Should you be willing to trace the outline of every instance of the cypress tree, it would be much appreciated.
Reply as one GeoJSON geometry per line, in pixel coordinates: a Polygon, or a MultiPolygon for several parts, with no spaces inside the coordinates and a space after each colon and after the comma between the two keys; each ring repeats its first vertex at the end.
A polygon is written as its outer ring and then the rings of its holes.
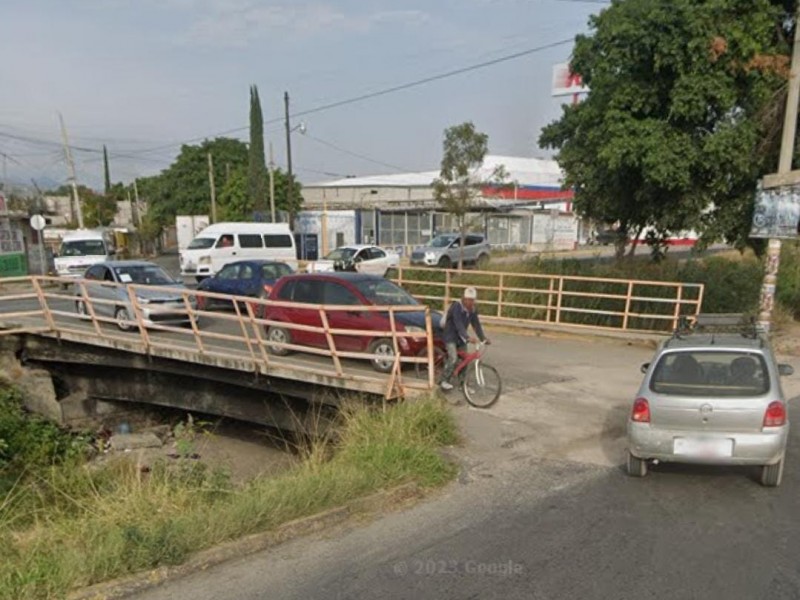
{"type": "Polygon", "coordinates": [[[110,170],[107,149],[105,145],[103,145],[104,176],[104,192],[107,197],[110,193],[111,189],[111,185],[110,170]]]}
{"type": "Polygon", "coordinates": [[[257,87],[253,84],[250,88],[250,134],[248,180],[248,190],[254,211],[264,214],[267,212],[266,181],[266,169],[263,130],[263,117],[257,87]]]}

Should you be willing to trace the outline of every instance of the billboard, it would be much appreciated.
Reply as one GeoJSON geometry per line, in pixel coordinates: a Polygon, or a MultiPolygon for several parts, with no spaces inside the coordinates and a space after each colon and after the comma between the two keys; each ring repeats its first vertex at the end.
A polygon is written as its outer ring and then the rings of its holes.
{"type": "Polygon", "coordinates": [[[760,184],[756,192],[755,205],[750,236],[752,238],[775,238],[794,239],[798,237],[798,223],[800,223],[800,188],[792,186],[786,186],[778,188],[763,189],[760,184]]]}
{"type": "Polygon", "coordinates": [[[580,75],[576,74],[571,71],[569,63],[560,63],[553,66],[552,85],[552,96],[557,97],[588,93],[590,89],[584,85],[580,75]]]}

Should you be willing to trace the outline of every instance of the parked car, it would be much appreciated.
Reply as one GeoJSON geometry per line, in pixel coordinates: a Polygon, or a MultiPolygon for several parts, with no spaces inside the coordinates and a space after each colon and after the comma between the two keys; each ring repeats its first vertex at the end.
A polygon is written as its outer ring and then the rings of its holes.
{"type": "MultiPolygon", "coordinates": [[[[443,234],[434,238],[428,246],[415,249],[412,253],[410,259],[411,265],[426,266],[437,266],[441,268],[449,268],[454,265],[458,265],[461,254],[460,243],[461,236],[457,234],[443,234]]],[[[475,234],[467,234],[463,250],[463,263],[468,264],[475,264],[481,268],[485,267],[490,258],[490,246],[483,235],[475,234]]]]}
{"type": "Polygon", "coordinates": [[[398,253],[372,245],[354,245],[340,247],[327,254],[323,259],[309,263],[308,272],[320,272],[343,271],[357,272],[381,276],[385,276],[390,269],[398,267],[400,261],[398,253]]]}
{"type": "MultiPolygon", "coordinates": [[[[751,333],[721,332],[699,329],[689,334],[677,334],[658,349],[652,362],[641,366],[645,375],[627,423],[628,443],[627,470],[631,476],[646,476],[649,463],[655,461],[728,465],[755,465],[761,467],[761,484],[768,486],[779,486],[782,477],[789,426],[786,403],[779,377],[794,372],[791,366],[778,364],[766,338],[751,327],[751,333]]],[[[704,323],[704,317],[699,317],[698,324],[704,323]]]]}
{"type": "MultiPolygon", "coordinates": [[[[331,329],[386,332],[391,330],[389,315],[383,312],[358,311],[355,306],[395,306],[400,305],[419,306],[421,311],[396,313],[396,327],[398,331],[424,332],[426,327],[424,307],[406,291],[392,282],[378,276],[359,273],[320,273],[293,275],[281,278],[270,293],[270,300],[294,302],[292,306],[268,306],[265,315],[267,320],[317,327],[322,327],[319,309],[303,306],[310,304],[340,305],[343,309],[327,311],[327,318],[331,329]]],[[[391,338],[379,335],[333,335],[335,347],[342,351],[368,352],[382,357],[371,361],[373,367],[380,372],[389,372],[392,368],[395,355],[394,345],[391,338]]],[[[266,327],[266,336],[269,342],[319,347],[329,347],[325,333],[295,330],[278,326],[266,327]]],[[[427,346],[426,338],[399,338],[398,342],[401,355],[416,356],[427,346]]],[[[440,314],[433,313],[431,319],[437,345],[441,345],[440,314]]],[[[270,351],[277,355],[289,354],[286,349],[270,346],[270,351]]]]}
{"type": "MultiPolygon", "coordinates": [[[[205,279],[197,285],[197,290],[235,296],[244,296],[256,298],[267,298],[278,278],[294,273],[293,269],[287,264],[282,262],[259,260],[245,260],[231,263],[225,266],[215,275],[205,279]]],[[[214,306],[227,302],[203,296],[197,296],[197,305],[200,310],[209,310],[214,306]]]]}
{"type": "Polygon", "coordinates": [[[220,271],[225,265],[238,260],[265,260],[282,261],[296,268],[296,257],[295,240],[287,223],[218,223],[209,226],[198,234],[180,255],[181,275],[185,277],[195,277],[198,282],[220,271]]]}
{"type": "MultiPolygon", "coordinates": [[[[135,293],[145,325],[162,324],[183,324],[189,321],[184,300],[180,292],[184,285],[174,279],[158,265],[142,261],[109,261],[93,265],[85,272],[83,280],[92,309],[96,315],[115,319],[119,328],[125,332],[135,327],[135,315],[127,287],[128,284],[138,284],[162,289],[137,288],[135,293]]],[[[83,298],[81,286],[76,285],[76,296],[75,307],[78,314],[88,316],[90,310],[83,298]]]]}

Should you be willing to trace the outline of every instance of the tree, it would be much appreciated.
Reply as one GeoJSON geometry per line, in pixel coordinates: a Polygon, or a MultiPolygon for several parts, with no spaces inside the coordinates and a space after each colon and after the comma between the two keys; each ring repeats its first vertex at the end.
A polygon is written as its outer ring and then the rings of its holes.
{"type": "Polygon", "coordinates": [[[79,193],[82,203],[84,222],[85,226],[90,228],[95,227],[104,227],[112,224],[116,216],[117,210],[117,201],[111,196],[103,195],[81,185],[79,193]]]}
{"type": "Polygon", "coordinates": [[[111,183],[110,170],[107,149],[105,145],[103,145],[103,153],[104,175],[104,192],[107,197],[111,191],[111,183]]]}
{"type": "MultiPolygon", "coordinates": [[[[256,210],[248,189],[249,172],[242,168],[232,171],[229,179],[223,187],[219,195],[218,201],[220,215],[223,220],[236,221],[246,221],[252,219],[256,210]]],[[[288,175],[278,168],[274,173],[275,181],[275,200],[277,209],[289,212],[288,199],[288,175]]],[[[293,177],[294,188],[293,193],[293,200],[295,213],[299,209],[302,203],[301,186],[293,177]]],[[[264,174],[264,181],[266,184],[268,175],[264,174]]]]}
{"type": "Polygon", "coordinates": [[[590,19],[591,34],[577,36],[571,66],[592,90],[584,102],[564,108],[562,117],[542,129],[539,145],[557,150],[557,159],[565,172],[565,185],[575,189],[575,209],[584,216],[618,226],[622,241],[618,246],[618,257],[623,255],[628,237],[637,238],[645,228],[653,228],[649,239],[656,244],[671,232],[693,229],[700,233],[704,244],[721,238],[741,245],[746,241],[752,213],[755,185],[760,176],[775,169],[782,105],[785,97],[792,2],[763,0],[672,0],[629,0],[615,3],[590,19]]]}
{"type": "Polygon", "coordinates": [[[250,88],[250,143],[248,155],[248,188],[251,201],[255,211],[263,213],[267,211],[267,185],[265,184],[266,168],[264,148],[263,125],[263,118],[257,86],[253,85],[250,88]]]}
{"type": "Polygon", "coordinates": [[[466,216],[469,211],[474,208],[483,188],[488,185],[497,185],[505,179],[505,170],[500,166],[487,178],[482,177],[481,168],[488,150],[488,135],[477,131],[472,121],[445,129],[440,175],[433,183],[434,197],[445,209],[457,218],[460,230],[459,270],[463,268],[463,252],[467,228],[466,216]]]}

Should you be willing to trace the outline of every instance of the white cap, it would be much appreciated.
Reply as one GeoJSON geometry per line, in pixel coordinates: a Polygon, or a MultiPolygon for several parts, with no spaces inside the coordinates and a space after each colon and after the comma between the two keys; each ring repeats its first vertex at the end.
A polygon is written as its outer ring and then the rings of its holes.
{"type": "Polygon", "coordinates": [[[468,299],[473,300],[477,299],[477,290],[473,287],[469,287],[464,290],[463,297],[464,299],[468,299]]]}

